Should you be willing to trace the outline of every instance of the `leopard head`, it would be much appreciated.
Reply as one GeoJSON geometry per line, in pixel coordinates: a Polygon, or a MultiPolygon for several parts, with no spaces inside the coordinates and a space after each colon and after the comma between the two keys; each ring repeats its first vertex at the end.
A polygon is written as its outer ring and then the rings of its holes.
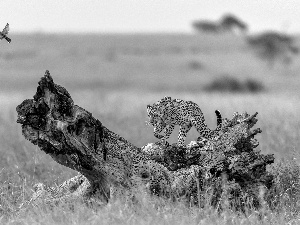
{"type": "Polygon", "coordinates": [[[154,106],[148,105],[147,106],[147,112],[149,119],[149,123],[154,126],[158,123],[159,123],[162,118],[163,114],[163,112],[159,109],[161,108],[156,107],[153,105],[154,106]]]}

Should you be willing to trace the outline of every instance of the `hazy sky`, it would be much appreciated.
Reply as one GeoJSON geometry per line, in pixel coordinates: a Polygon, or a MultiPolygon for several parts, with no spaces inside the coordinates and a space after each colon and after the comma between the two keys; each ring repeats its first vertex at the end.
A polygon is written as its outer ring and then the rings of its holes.
{"type": "Polygon", "coordinates": [[[251,32],[274,29],[291,33],[296,32],[300,32],[300,0],[0,0],[0,28],[4,27],[7,21],[10,24],[11,32],[29,32],[33,31],[56,32],[143,32],[191,32],[191,21],[199,19],[206,19],[217,20],[225,13],[232,13],[248,24],[251,32]]]}

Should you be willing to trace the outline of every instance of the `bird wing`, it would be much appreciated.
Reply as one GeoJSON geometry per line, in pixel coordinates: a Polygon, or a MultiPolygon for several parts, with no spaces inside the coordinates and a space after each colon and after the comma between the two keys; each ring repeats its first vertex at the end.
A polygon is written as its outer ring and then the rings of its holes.
{"type": "Polygon", "coordinates": [[[7,35],[9,30],[9,25],[8,22],[2,32],[2,35],[7,35]]]}

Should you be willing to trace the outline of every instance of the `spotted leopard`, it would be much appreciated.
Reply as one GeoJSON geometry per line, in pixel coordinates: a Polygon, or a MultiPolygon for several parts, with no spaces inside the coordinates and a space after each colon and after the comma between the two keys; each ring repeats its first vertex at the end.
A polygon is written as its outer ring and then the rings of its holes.
{"type": "Polygon", "coordinates": [[[199,106],[195,103],[191,101],[186,101],[178,99],[173,99],[170,97],[165,97],[152,105],[147,105],[147,113],[149,118],[149,122],[154,128],[154,136],[160,139],[164,143],[169,137],[174,129],[175,125],[179,125],[180,127],[178,138],[178,145],[183,146],[188,132],[193,125],[195,127],[202,137],[209,139],[213,137],[220,130],[222,121],[221,115],[218,110],[215,111],[217,118],[217,130],[212,130],[206,125],[205,121],[204,116],[199,106]],[[160,132],[164,130],[166,135],[161,135],[160,132]]]}

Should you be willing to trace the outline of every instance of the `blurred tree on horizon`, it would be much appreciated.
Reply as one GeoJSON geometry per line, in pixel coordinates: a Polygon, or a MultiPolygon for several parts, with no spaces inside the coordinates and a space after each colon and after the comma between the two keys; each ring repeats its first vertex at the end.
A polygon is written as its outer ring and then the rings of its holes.
{"type": "Polygon", "coordinates": [[[248,30],[248,25],[236,16],[231,13],[225,13],[220,19],[216,21],[206,20],[197,20],[192,22],[192,27],[193,27],[195,31],[202,32],[220,33],[227,32],[238,34],[243,34],[247,32],[248,30]]]}

